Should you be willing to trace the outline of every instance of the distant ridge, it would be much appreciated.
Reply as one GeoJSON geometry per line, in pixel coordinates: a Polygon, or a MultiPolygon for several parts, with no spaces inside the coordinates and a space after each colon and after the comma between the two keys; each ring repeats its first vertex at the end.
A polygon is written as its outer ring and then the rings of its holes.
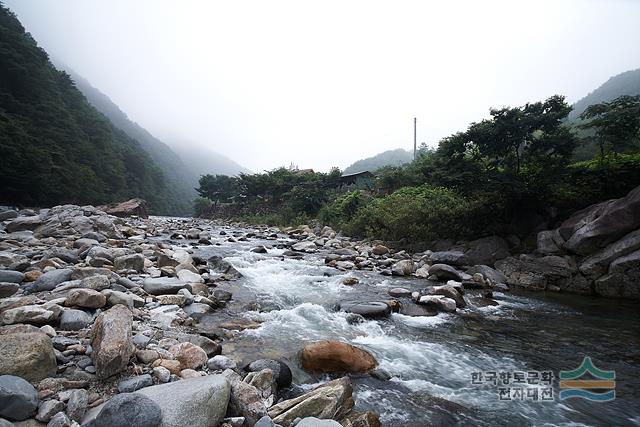
{"type": "Polygon", "coordinates": [[[365,171],[374,171],[385,166],[398,166],[410,162],[413,158],[413,154],[406,150],[399,148],[400,149],[388,150],[374,156],[359,160],[344,169],[343,174],[350,174],[365,171]]]}

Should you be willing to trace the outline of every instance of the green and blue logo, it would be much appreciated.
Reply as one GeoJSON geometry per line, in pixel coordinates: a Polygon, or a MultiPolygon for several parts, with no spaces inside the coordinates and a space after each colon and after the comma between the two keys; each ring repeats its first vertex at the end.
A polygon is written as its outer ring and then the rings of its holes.
{"type": "Polygon", "coordinates": [[[573,397],[586,399],[591,401],[602,402],[610,401],[615,399],[615,371],[605,371],[595,367],[590,357],[584,357],[583,361],[577,369],[570,371],[560,371],[559,375],[560,381],[560,392],[559,397],[561,401],[573,397]],[[579,379],[586,376],[588,378],[579,379]]]}

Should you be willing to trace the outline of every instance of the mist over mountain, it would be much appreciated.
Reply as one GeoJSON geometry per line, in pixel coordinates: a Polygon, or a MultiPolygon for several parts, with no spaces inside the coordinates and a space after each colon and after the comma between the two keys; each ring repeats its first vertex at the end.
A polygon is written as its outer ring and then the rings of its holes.
{"type": "Polygon", "coordinates": [[[343,173],[348,174],[366,171],[373,171],[385,166],[398,166],[409,162],[413,160],[413,154],[405,149],[397,148],[399,149],[389,150],[385,151],[374,156],[359,160],[344,169],[343,173]]]}
{"type": "Polygon", "coordinates": [[[11,11],[0,5],[0,181],[2,185],[0,200],[4,202],[46,206],[65,203],[100,204],[135,197],[145,197],[153,211],[166,212],[176,210],[177,206],[168,194],[164,175],[137,141],[113,125],[109,119],[95,109],[75,86],[69,75],[56,69],[49,60],[47,53],[40,48],[11,11]]]}
{"type": "Polygon", "coordinates": [[[634,69],[616,75],[611,77],[604,83],[584,97],[573,104],[573,111],[568,115],[569,120],[577,119],[588,106],[604,102],[611,101],[616,98],[623,95],[640,95],[640,69],[634,69]]]}

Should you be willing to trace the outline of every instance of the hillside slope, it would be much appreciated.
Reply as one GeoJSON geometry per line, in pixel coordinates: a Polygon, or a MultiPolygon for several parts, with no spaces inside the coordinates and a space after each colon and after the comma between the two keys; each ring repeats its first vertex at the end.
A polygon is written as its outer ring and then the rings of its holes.
{"type": "Polygon", "coordinates": [[[373,171],[385,166],[398,166],[413,160],[413,154],[406,150],[399,148],[400,149],[388,150],[371,157],[359,160],[344,169],[343,173],[346,174],[356,173],[364,171],[373,171]]]}
{"type": "Polygon", "coordinates": [[[603,84],[580,100],[573,104],[573,109],[567,118],[570,120],[576,119],[588,106],[603,102],[607,102],[623,95],[640,95],[640,69],[635,69],[624,72],[610,78],[603,84]]]}
{"type": "Polygon", "coordinates": [[[100,204],[135,197],[147,198],[151,212],[164,213],[174,209],[172,200],[168,197],[164,175],[136,141],[117,128],[91,105],[73,83],[68,74],[58,71],[50,62],[47,54],[24,29],[14,14],[5,7],[0,5],[0,183],[0,202],[46,206],[65,203],[100,204]]]}
{"type": "Polygon", "coordinates": [[[84,78],[67,67],[63,67],[71,76],[78,88],[95,108],[109,118],[115,126],[140,143],[140,145],[161,169],[166,176],[169,195],[174,202],[175,208],[170,214],[179,215],[189,214],[192,210],[192,201],[196,196],[194,174],[188,170],[181,158],[167,145],[155,137],[144,128],[132,121],[128,117],[109,97],[93,86],[84,78]]]}

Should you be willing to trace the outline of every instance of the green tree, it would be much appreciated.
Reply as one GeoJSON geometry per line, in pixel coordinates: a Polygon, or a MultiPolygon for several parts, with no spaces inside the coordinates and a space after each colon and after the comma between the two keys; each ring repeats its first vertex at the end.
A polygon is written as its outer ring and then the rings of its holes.
{"type": "Polygon", "coordinates": [[[203,198],[207,198],[217,204],[220,202],[228,202],[233,198],[238,195],[236,178],[225,175],[202,175],[199,180],[199,186],[196,190],[199,195],[203,198]]]}
{"type": "Polygon", "coordinates": [[[609,152],[619,153],[637,149],[640,137],[640,95],[632,96],[624,95],[610,102],[605,102],[589,106],[579,117],[587,122],[579,126],[583,129],[595,129],[595,137],[600,150],[600,160],[604,160],[605,155],[609,152]]]}

